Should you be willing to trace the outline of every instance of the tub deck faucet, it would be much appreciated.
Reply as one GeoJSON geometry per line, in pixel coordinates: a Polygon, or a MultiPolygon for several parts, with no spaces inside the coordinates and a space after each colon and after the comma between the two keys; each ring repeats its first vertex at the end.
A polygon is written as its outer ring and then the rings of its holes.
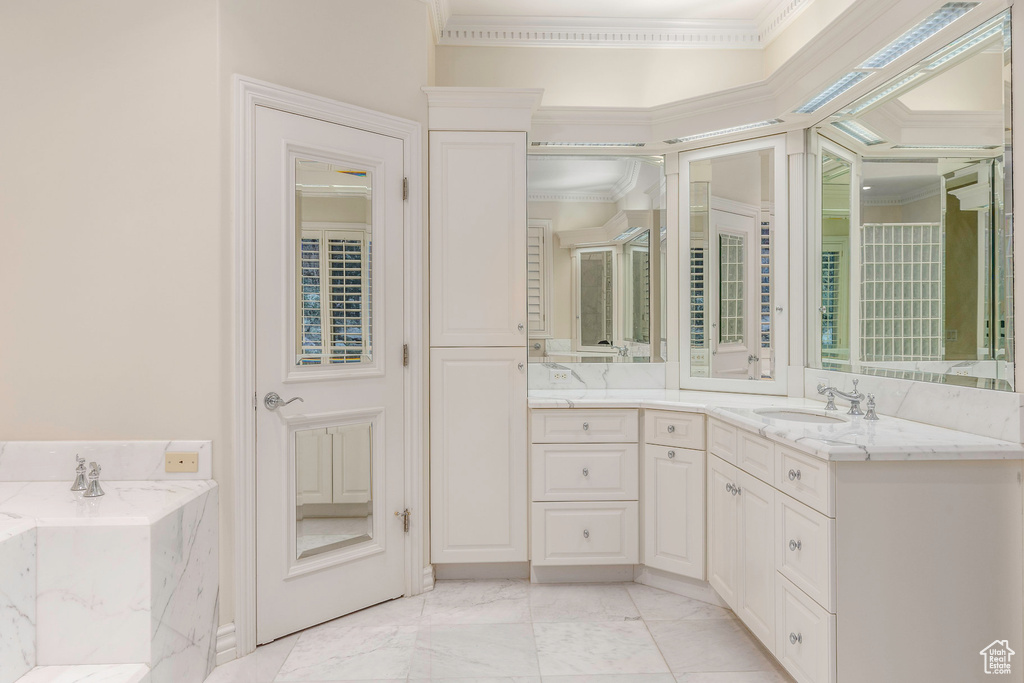
{"type": "Polygon", "coordinates": [[[853,381],[854,388],[852,393],[844,392],[833,386],[823,383],[818,384],[817,390],[820,395],[828,394],[828,402],[826,405],[826,410],[837,410],[834,401],[834,397],[838,396],[850,402],[850,409],[847,414],[855,416],[860,416],[864,415],[860,408],[860,402],[866,397],[858,391],[857,387],[859,380],[855,379],[853,381]]]}
{"type": "Polygon", "coordinates": [[[101,487],[99,482],[99,478],[102,467],[95,462],[90,462],[88,477],[89,481],[87,491],[82,495],[85,497],[96,497],[103,496],[104,492],[101,487]]]}
{"type": "Polygon", "coordinates": [[[76,455],[77,466],[76,469],[76,478],[70,490],[73,491],[84,491],[87,489],[86,480],[86,472],[85,459],[80,456],[76,455]]]}

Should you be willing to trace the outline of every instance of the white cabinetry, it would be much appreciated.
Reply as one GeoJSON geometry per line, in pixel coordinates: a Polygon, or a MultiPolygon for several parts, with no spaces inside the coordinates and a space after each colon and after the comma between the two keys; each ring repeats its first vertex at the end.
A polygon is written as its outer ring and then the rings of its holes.
{"type": "Polygon", "coordinates": [[[431,431],[431,553],[433,563],[499,562],[524,562],[527,558],[527,461],[525,348],[477,348],[473,349],[432,349],[430,387],[431,431]]]}
{"type": "Polygon", "coordinates": [[[531,559],[534,566],[597,565],[630,565],[639,563],[638,459],[637,454],[638,415],[636,410],[588,410],[555,409],[531,411],[532,459],[532,488],[531,559]]]}
{"type": "Polygon", "coordinates": [[[430,341],[432,347],[517,346],[526,344],[527,250],[526,191],[526,132],[430,131],[430,341]]]}
{"type": "Polygon", "coordinates": [[[644,479],[643,562],[646,566],[701,580],[705,579],[704,526],[705,437],[703,415],[647,410],[645,414],[644,479]]]}

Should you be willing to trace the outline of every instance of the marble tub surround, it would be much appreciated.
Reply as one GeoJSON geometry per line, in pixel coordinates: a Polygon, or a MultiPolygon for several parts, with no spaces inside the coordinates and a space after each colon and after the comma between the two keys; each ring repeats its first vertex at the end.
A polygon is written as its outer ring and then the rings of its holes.
{"type": "Polygon", "coordinates": [[[0,513],[0,683],[13,683],[36,666],[36,530],[33,520],[0,513]]]}
{"type": "MultiPolygon", "coordinates": [[[[0,515],[16,515],[33,522],[37,545],[35,561],[36,663],[39,667],[124,664],[144,666],[148,683],[201,683],[214,666],[218,581],[218,487],[213,481],[105,481],[106,496],[88,499],[68,489],[68,482],[0,482],[0,515]]],[[[108,680],[143,680],[128,677],[108,680]]]]}
{"type": "Polygon", "coordinates": [[[75,478],[76,455],[81,455],[87,462],[96,461],[102,468],[101,482],[121,480],[130,481],[161,480],[185,481],[212,480],[212,442],[197,440],[155,441],[0,441],[0,482],[67,481],[69,487],[75,478]],[[169,452],[198,452],[198,473],[169,473],[165,471],[165,455],[169,452]]]}
{"type": "MultiPolygon", "coordinates": [[[[869,376],[825,370],[805,369],[804,374],[804,394],[814,400],[823,402],[825,398],[817,394],[817,384],[823,380],[844,391],[851,391],[855,379],[859,381],[859,389],[863,394],[871,393],[875,396],[878,413],[1002,440],[1019,442],[1024,441],[1024,394],[877,376],[869,376]]],[[[836,405],[844,411],[849,403],[837,397],[836,405]]]]}
{"type": "Polygon", "coordinates": [[[768,407],[785,407],[824,413],[822,403],[808,399],[687,391],[645,391],[609,390],[604,392],[578,391],[561,392],[547,391],[530,391],[530,408],[636,408],[675,409],[702,413],[749,430],[754,430],[770,440],[826,460],[839,461],[1009,459],[1024,459],[1024,447],[1018,442],[1001,440],[885,415],[875,422],[845,415],[843,409],[831,414],[844,419],[838,424],[813,424],[775,419],[760,415],[753,411],[768,407]]]}
{"type": "Polygon", "coordinates": [[[666,389],[666,365],[662,363],[637,363],[623,358],[624,362],[612,362],[611,358],[608,363],[570,362],[561,363],[533,362],[528,363],[528,385],[531,390],[570,390],[639,389],[666,389]],[[570,374],[569,384],[557,384],[552,382],[551,370],[567,370],[570,374]]]}

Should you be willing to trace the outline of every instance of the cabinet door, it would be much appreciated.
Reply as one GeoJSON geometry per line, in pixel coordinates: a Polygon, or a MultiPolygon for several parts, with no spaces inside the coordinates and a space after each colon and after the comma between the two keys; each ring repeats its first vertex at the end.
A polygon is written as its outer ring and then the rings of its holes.
{"type": "Polygon", "coordinates": [[[704,469],[705,455],[703,451],[649,445],[645,445],[644,497],[644,561],[647,566],[702,580],[704,576],[704,469]]]}
{"type": "Polygon", "coordinates": [[[431,561],[435,563],[490,562],[519,562],[527,560],[527,513],[526,352],[525,348],[432,349],[430,375],[430,437],[431,561]]]}
{"type": "Polygon", "coordinates": [[[739,557],[738,534],[739,506],[734,488],[738,486],[738,470],[716,456],[709,455],[707,485],[708,581],[728,605],[736,611],[738,604],[738,590],[737,577],[739,557]]]}
{"type": "Polygon", "coordinates": [[[430,131],[430,345],[450,347],[526,345],[527,252],[526,185],[526,134],[522,132],[456,132],[430,131]]]}
{"type": "Polygon", "coordinates": [[[768,649],[774,651],[775,606],[775,532],[774,489],[758,479],[741,471],[739,477],[740,492],[736,497],[739,504],[739,530],[740,558],[738,576],[739,607],[735,610],[750,630],[761,639],[768,649]]]}

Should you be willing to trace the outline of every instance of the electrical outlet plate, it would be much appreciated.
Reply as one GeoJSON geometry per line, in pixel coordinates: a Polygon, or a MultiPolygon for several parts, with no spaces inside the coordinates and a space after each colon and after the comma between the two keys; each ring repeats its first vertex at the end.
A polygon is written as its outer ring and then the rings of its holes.
{"type": "Polygon", "coordinates": [[[568,385],[571,380],[571,371],[567,369],[561,369],[551,368],[549,371],[549,380],[552,385],[568,385]]]}
{"type": "Polygon", "coordinates": [[[172,473],[194,473],[198,472],[198,452],[167,452],[165,455],[165,472],[172,473]]]}

